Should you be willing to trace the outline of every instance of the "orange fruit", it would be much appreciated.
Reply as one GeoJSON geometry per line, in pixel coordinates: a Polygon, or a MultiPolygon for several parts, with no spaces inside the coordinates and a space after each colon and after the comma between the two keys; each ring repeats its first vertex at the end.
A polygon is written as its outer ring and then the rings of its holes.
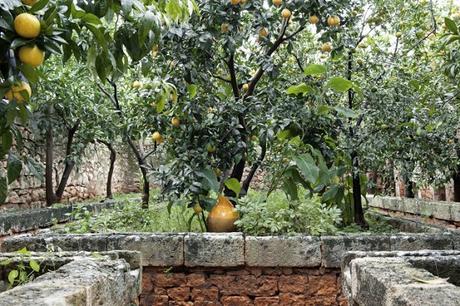
{"type": "Polygon", "coordinates": [[[171,120],[171,124],[175,127],[179,127],[180,125],[180,119],[176,117],[173,117],[171,120]]]}
{"type": "Polygon", "coordinates": [[[274,5],[278,7],[282,5],[282,0],[274,0],[272,1],[273,5],[274,5]]]}
{"type": "Polygon", "coordinates": [[[328,25],[332,27],[335,27],[340,25],[340,18],[337,16],[329,16],[327,20],[328,25]]]}
{"type": "Polygon", "coordinates": [[[8,101],[12,101],[14,100],[17,102],[23,102],[26,98],[30,98],[32,93],[31,88],[29,84],[23,81],[20,82],[12,86],[5,96],[8,101]]]}
{"type": "Polygon", "coordinates": [[[290,10],[285,8],[285,9],[282,10],[281,14],[284,19],[288,19],[290,18],[292,14],[290,10]]]}
{"type": "Polygon", "coordinates": [[[31,14],[27,13],[20,13],[14,20],[14,28],[17,34],[22,37],[27,38],[36,38],[40,33],[41,28],[39,19],[38,18],[31,14]]]}
{"type": "Polygon", "coordinates": [[[259,35],[260,37],[264,37],[264,38],[268,36],[268,30],[264,27],[262,27],[259,31],[259,35]]]}
{"type": "Polygon", "coordinates": [[[324,43],[321,47],[321,51],[324,52],[330,52],[332,51],[332,47],[331,43],[327,42],[328,43],[324,43]]]}
{"type": "Polygon", "coordinates": [[[45,52],[39,48],[35,45],[26,45],[28,46],[24,46],[20,47],[19,52],[18,51],[19,58],[23,63],[28,64],[35,68],[36,67],[40,66],[44,61],[45,56],[45,52]]]}
{"type": "Polygon", "coordinates": [[[309,17],[309,20],[310,24],[317,24],[319,22],[319,18],[315,15],[313,15],[309,17]]]}

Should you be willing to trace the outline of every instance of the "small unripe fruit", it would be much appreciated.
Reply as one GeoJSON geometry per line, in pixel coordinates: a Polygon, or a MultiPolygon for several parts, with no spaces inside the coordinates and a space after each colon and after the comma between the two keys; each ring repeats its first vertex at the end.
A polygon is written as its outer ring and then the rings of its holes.
{"type": "Polygon", "coordinates": [[[221,25],[221,33],[228,33],[229,31],[230,25],[228,23],[224,23],[222,24],[221,25]]]}
{"type": "Polygon", "coordinates": [[[324,43],[321,47],[321,51],[327,53],[325,52],[330,52],[332,51],[332,47],[331,43],[327,42],[328,43],[324,43]]]}
{"type": "Polygon", "coordinates": [[[132,87],[136,89],[138,89],[142,88],[143,84],[142,83],[138,81],[134,81],[132,84],[132,87]]]}
{"type": "Polygon", "coordinates": [[[266,28],[264,27],[262,27],[259,31],[259,36],[264,38],[268,36],[268,32],[266,28]]]}
{"type": "Polygon", "coordinates": [[[180,119],[176,117],[173,117],[171,120],[171,124],[175,127],[179,127],[180,125],[180,119]]]}
{"type": "Polygon", "coordinates": [[[161,134],[157,131],[152,134],[152,140],[158,144],[161,144],[163,142],[163,138],[161,134]]]}
{"type": "Polygon", "coordinates": [[[216,151],[216,147],[214,145],[210,144],[208,144],[206,148],[208,153],[214,153],[216,151]]]}
{"type": "Polygon", "coordinates": [[[313,15],[309,17],[309,23],[312,24],[317,24],[319,22],[319,18],[315,15],[313,15]]]}
{"type": "Polygon", "coordinates": [[[402,33],[400,32],[398,32],[394,35],[398,38],[402,37],[402,33]]]}
{"type": "Polygon", "coordinates": [[[281,14],[284,19],[288,19],[290,18],[292,14],[290,10],[285,8],[285,9],[282,10],[281,14]]]}
{"type": "Polygon", "coordinates": [[[194,213],[196,214],[200,214],[203,210],[200,204],[197,202],[193,207],[194,213]]]}
{"type": "Polygon", "coordinates": [[[340,25],[340,18],[337,16],[329,16],[327,20],[328,25],[332,27],[335,27],[340,25]]]}
{"type": "Polygon", "coordinates": [[[248,91],[249,87],[249,84],[245,83],[245,85],[244,83],[242,87],[243,91],[248,91]]]}

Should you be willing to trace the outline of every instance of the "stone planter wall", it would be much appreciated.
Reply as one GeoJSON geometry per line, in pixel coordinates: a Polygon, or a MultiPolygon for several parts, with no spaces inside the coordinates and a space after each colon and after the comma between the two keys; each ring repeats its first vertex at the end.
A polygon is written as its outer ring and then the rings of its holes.
{"type": "Polygon", "coordinates": [[[112,250],[135,250],[141,252],[142,278],[142,291],[139,297],[141,305],[185,305],[191,302],[197,305],[339,305],[347,303],[342,293],[340,271],[342,259],[349,251],[407,251],[423,249],[442,250],[460,249],[460,236],[450,233],[428,234],[372,235],[353,235],[316,237],[299,235],[258,237],[246,236],[240,233],[216,234],[204,233],[162,234],[122,233],[110,234],[59,235],[53,234],[23,235],[6,238],[0,245],[0,251],[11,252],[24,247],[33,251],[57,250],[72,251],[79,250],[104,252],[112,250]]]}
{"type": "Polygon", "coordinates": [[[450,229],[457,230],[460,228],[460,203],[456,202],[434,201],[430,201],[410,198],[384,197],[377,196],[369,198],[369,207],[379,213],[393,217],[402,218],[418,222],[450,229]]]}

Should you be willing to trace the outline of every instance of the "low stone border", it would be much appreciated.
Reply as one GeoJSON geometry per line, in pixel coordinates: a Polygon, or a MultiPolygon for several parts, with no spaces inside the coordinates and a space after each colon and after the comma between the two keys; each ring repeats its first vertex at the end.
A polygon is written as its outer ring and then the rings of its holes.
{"type": "Polygon", "coordinates": [[[20,210],[12,212],[4,212],[0,213],[0,236],[4,236],[16,233],[20,233],[51,226],[56,223],[66,222],[70,220],[70,214],[77,209],[86,209],[93,213],[98,213],[104,209],[109,209],[121,204],[123,202],[112,200],[106,200],[103,202],[84,204],[72,204],[46,208],[24,210],[20,210]]]}
{"type": "Polygon", "coordinates": [[[454,284],[459,280],[450,281],[447,277],[454,275],[452,273],[445,275],[440,274],[435,275],[426,269],[420,268],[420,266],[428,267],[431,261],[436,271],[433,273],[438,273],[438,269],[444,268],[454,272],[460,268],[460,251],[441,252],[437,251],[420,251],[418,252],[351,252],[344,258],[342,272],[343,292],[348,296],[349,305],[457,305],[460,300],[460,288],[454,284]]]}
{"type": "Polygon", "coordinates": [[[438,225],[454,229],[460,228],[460,203],[455,202],[435,201],[430,201],[410,198],[388,197],[374,196],[376,197],[369,197],[369,207],[381,213],[394,217],[399,217],[406,218],[433,225],[438,225]]]}
{"type": "Polygon", "coordinates": [[[360,234],[316,237],[299,235],[287,236],[269,236],[261,237],[245,236],[240,233],[203,234],[189,233],[176,234],[168,233],[147,234],[143,233],[127,233],[125,234],[81,234],[23,235],[9,237],[2,242],[0,249],[4,252],[11,252],[25,247],[31,251],[45,251],[49,249],[58,247],[65,251],[74,251],[79,250],[92,251],[135,250],[141,252],[142,266],[167,267],[175,266],[196,267],[312,267],[339,268],[343,256],[349,251],[408,251],[424,249],[439,250],[460,250],[460,235],[450,233],[428,234],[424,233],[381,235],[366,235],[360,234]]]}
{"type": "Polygon", "coordinates": [[[33,259],[39,262],[41,266],[49,266],[54,265],[56,270],[45,273],[30,282],[7,291],[0,293],[0,306],[21,305],[104,305],[124,306],[138,303],[141,290],[141,277],[140,256],[139,252],[114,252],[95,254],[81,252],[77,253],[61,252],[57,253],[33,253],[25,257],[20,257],[17,253],[1,254],[2,259],[10,259],[13,266],[15,262],[27,261],[33,259]]]}

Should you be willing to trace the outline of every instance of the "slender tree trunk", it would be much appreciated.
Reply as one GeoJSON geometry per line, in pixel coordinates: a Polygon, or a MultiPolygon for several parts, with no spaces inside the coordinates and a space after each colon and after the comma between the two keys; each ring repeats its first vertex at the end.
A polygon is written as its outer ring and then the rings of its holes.
{"type": "Polygon", "coordinates": [[[97,141],[103,144],[109,149],[110,153],[110,162],[109,169],[107,177],[106,186],[106,198],[109,199],[113,199],[112,187],[112,183],[113,175],[116,159],[117,153],[113,146],[110,142],[98,139],[97,141]]]}
{"type": "Polygon", "coordinates": [[[456,172],[453,177],[453,181],[454,195],[453,193],[454,199],[452,199],[456,202],[460,202],[460,168],[459,171],[456,172]]]}
{"type": "Polygon", "coordinates": [[[147,166],[144,159],[142,155],[134,143],[129,136],[127,132],[125,135],[127,138],[128,143],[136,157],[143,179],[143,187],[142,204],[142,208],[147,209],[148,209],[149,205],[150,184],[147,171],[147,166]]]}
{"type": "Polygon", "coordinates": [[[57,201],[60,201],[62,198],[69,179],[72,171],[75,165],[75,161],[70,157],[72,153],[72,147],[74,139],[75,134],[78,130],[80,123],[78,119],[74,126],[71,127],[68,131],[67,141],[66,146],[66,150],[65,165],[63,173],[55,195],[56,195],[57,201]]]}
{"type": "Polygon", "coordinates": [[[363,228],[368,228],[368,225],[365,219],[362,205],[361,188],[361,183],[359,167],[359,158],[356,152],[352,152],[351,156],[352,158],[353,169],[352,178],[353,201],[354,209],[354,222],[358,225],[363,228]]]}
{"type": "Polygon", "coordinates": [[[405,183],[404,181],[405,187],[405,197],[410,198],[415,198],[414,187],[414,183],[409,179],[405,179],[405,183]]]}
{"type": "MultiPolygon", "coordinates": [[[[46,203],[48,207],[56,202],[56,198],[54,193],[53,180],[53,176],[54,148],[53,133],[52,128],[49,124],[46,129],[45,138],[45,181],[46,203]]],[[[48,113],[50,108],[48,107],[48,113]]]]}

